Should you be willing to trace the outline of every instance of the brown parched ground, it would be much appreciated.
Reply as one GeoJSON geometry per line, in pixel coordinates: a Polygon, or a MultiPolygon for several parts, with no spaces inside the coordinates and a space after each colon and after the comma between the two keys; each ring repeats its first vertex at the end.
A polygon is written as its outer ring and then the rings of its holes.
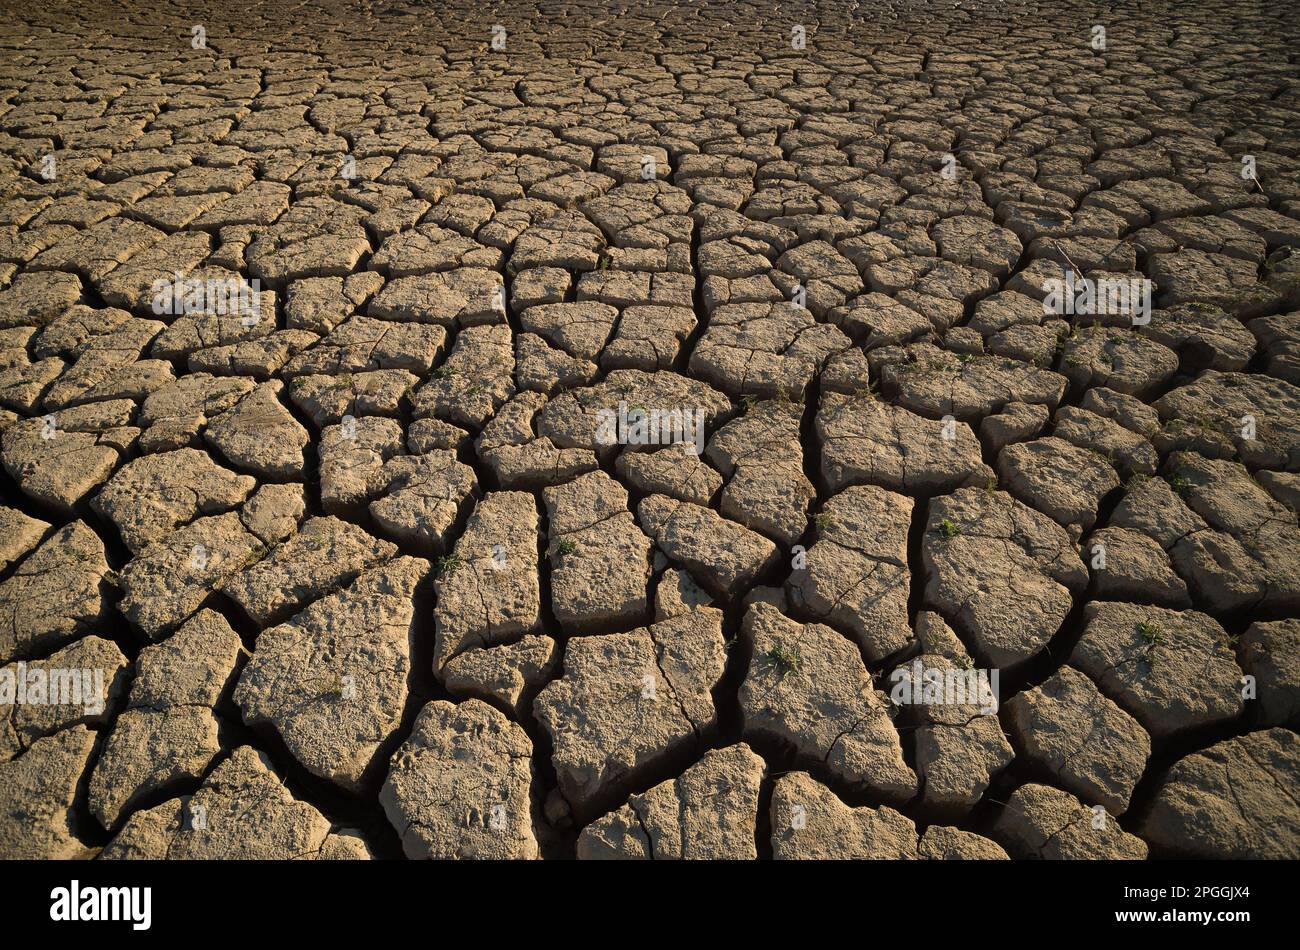
{"type": "Polygon", "coordinates": [[[51,2],[8,5],[0,35],[0,857],[997,858],[1300,857],[1300,23],[1290,2],[619,2],[51,2]]]}

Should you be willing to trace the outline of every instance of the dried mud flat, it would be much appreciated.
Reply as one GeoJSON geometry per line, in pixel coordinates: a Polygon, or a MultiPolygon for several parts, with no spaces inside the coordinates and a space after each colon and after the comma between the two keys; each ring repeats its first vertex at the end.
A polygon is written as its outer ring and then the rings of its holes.
{"type": "Polygon", "coordinates": [[[1096,858],[1300,856],[1300,160],[1300,44],[1289,4],[798,4],[330,3],[23,5],[0,26],[0,857],[45,858],[1096,858]],[[1054,308],[1048,282],[1069,272],[1086,286],[1134,288],[1119,304],[1054,308]],[[900,673],[950,688],[993,672],[1000,708],[945,690],[899,698],[900,673]]]}

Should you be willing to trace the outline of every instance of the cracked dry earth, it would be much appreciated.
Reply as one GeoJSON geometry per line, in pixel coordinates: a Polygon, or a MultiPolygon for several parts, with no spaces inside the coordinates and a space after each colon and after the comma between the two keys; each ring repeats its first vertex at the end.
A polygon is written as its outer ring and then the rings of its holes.
{"type": "Polygon", "coordinates": [[[349,4],[24,4],[0,24],[0,690],[0,854],[6,857],[1089,858],[1300,857],[1300,258],[1300,46],[1289,4],[800,4],[777,11],[758,3],[349,4]],[[1152,319],[1045,314],[1045,283],[1069,267],[1089,276],[1151,279],[1152,319]],[[892,703],[893,671],[998,670],[1001,707],[892,703]],[[212,304],[155,308],[158,281],[247,286],[255,319],[212,304]],[[677,410],[687,445],[601,429],[620,406],[627,422],[677,410]],[[68,671],[94,671],[97,703],[39,702],[68,671]]]}

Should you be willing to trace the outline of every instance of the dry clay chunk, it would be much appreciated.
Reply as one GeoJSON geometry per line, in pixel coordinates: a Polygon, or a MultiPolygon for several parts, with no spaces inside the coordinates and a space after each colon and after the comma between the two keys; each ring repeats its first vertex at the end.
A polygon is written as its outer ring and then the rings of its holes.
{"type": "Polygon", "coordinates": [[[111,475],[124,453],[136,439],[140,431],[129,424],[135,406],[129,399],[98,402],[15,422],[3,431],[2,456],[5,469],[27,495],[44,505],[51,506],[65,517],[71,515],[76,505],[111,475]]]}
{"type": "Polygon", "coordinates": [[[767,766],[744,743],[706,753],[702,759],[679,776],[632,797],[629,803],[586,827],[578,838],[577,853],[580,859],[637,859],[754,860],[757,856],[755,830],[761,781],[767,766]]]}
{"type": "Polygon", "coordinates": [[[526,693],[548,679],[555,663],[556,643],[548,636],[526,635],[517,641],[486,648],[466,650],[455,657],[444,668],[444,682],[451,693],[475,697],[500,704],[519,712],[531,703],[531,696],[525,697],[526,693]]]}
{"type": "Polygon", "coordinates": [[[396,553],[396,545],[375,538],[359,527],[331,516],[306,520],[299,530],[262,560],[229,580],[224,590],[260,627],[276,623],[317,598],[348,583],[364,570],[384,561],[396,553]]]}
{"type": "Polygon", "coordinates": [[[852,484],[869,484],[909,494],[930,494],[952,490],[964,484],[984,483],[987,470],[982,461],[980,445],[970,426],[964,421],[927,419],[909,410],[880,401],[870,394],[848,396],[829,392],[824,395],[816,417],[816,432],[821,443],[822,475],[833,492],[852,484]]]}
{"type": "Polygon", "coordinates": [[[36,739],[79,724],[100,726],[112,719],[126,686],[129,662],[113,641],[92,635],[73,642],[42,660],[22,662],[0,668],[0,762],[15,757],[36,739]]]}
{"type": "Polygon", "coordinates": [[[344,589],[312,604],[286,623],[261,633],[233,696],[249,725],[270,724],[281,737],[291,754],[312,773],[356,792],[380,747],[399,726],[408,695],[407,684],[412,649],[415,589],[429,570],[428,562],[405,556],[366,571],[344,589]]]}
{"type": "Polygon", "coordinates": [[[1289,725],[1294,728],[1300,725],[1300,621],[1294,619],[1272,622],[1259,622],[1252,624],[1241,638],[1241,662],[1244,670],[1256,678],[1260,715],[1265,725],[1289,725]]]}
{"type": "Polygon", "coordinates": [[[1098,687],[1158,739],[1185,729],[1229,721],[1243,711],[1241,671],[1228,644],[1227,634],[1210,616],[1193,611],[1178,611],[1120,603],[1089,603],[1084,610],[1086,628],[1069,661],[1092,678],[1098,687]]]}
{"type": "Polygon", "coordinates": [[[50,525],[43,521],[29,516],[15,509],[0,506],[0,571],[3,571],[34,548],[50,525]]]}
{"type": "Polygon", "coordinates": [[[266,549],[263,541],[248,530],[238,512],[200,518],[154,542],[126,565],[121,576],[122,599],[118,606],[128,620],[150,640],[158,640],[187,619],[213,590],[221,587],[230,576],[258,560],[266,549]]]}
{"type": "Polygon", "coordinates": [[[912,675],[912,702],[916,703],[918,690],[924,700],[927,679],[942,675],[945,688],[951,682],[953,693],[961,689],[962,695],[953,695],[948,702],[916,704],[916,768],[921,779],[925,801],[946,813],[965,813],[982,799],[993,777],[1012,762],[1014,753],[1001,728],[997,715],[997,697],[985,672],[973,670],[963,652],[964,668],[947,656],[926,656],[906,668],[912,675]]]}
{"type": "Polygon", "coordinates": [[[111,828],[136,799],[181,780],[200,778],[220,751],[219,724],[214,710],[231,678],[243,645],[224,617],[212,610],[200,611],[169,639],[140,651],[127,709],[117,718],[88,784],[91,811],[104,827],[111,828]]]}
{"type": "Polygon", "coordinates": [[[436,584],[434,671],[440,674],[449,661],[466,650],[508,642],[537,629],[541,622],[541,593],[537,559],[538,512],[533,496],[523,492],[493,492],[481,499],[451,555],[439,560],[436,584]]]}
{"type": "Polygon", "coordinates": [[[369,850],[356,834],[331,830],[330,822],[313,806],[294,797],[264,755],[249,746],[239,746],[217,767],[195,793],[134,814],[99,856],[105,860],[307,860],[369,857],[369,850]]]}
{"type": "Polygon", "coordinates": [[[544,688],[534,702],[534,713],[553,741],[553,760],[561,791],[578,813],[585,812],[608,791],[635,778],[650,764],[696,744],[715,728],[716,713],[711,692],[726,666],[721,612],[706,607],[626,633],[570,638],[563,659],[564,675],[544,688]]]}
{"type": "Polygon", "coordinates": [[[0,765],[0,859],[65,860],[83,856],[87,850],[74,832],[74,798],[95,741],[95,733],[79,725],[38,740],[21,756],[0,765]]]}
{"type": "Polygon", "coordinates": [[[78,520],[58,530],[22,561],[0,587],[0,663],[26,658],[57,647],[81,636],[100,621],[106,610],[104,579],[109,570],[102,541],[88,526],[78,520]]]}
{"type": "Polygon", "coordinates": [[[418,716],[411,735],[396,753],[379,798],[389,819],[401,836],[404,853],[413,859],[531,859],[540,856],[533,831],[530,807],[532,745],[522,728],[485,703],[471,699],[456,705],[442,700],[427,704],[418,716]]]}
{"type": "Polygon", "coordinates": [[[758,576],[774,564],[778,555],[777,547],[764,537],[732,521],[723,518],[709,508],[660,495],[649,495],[638,504],[638,515],[643,528],[670,559],[678,562],[701,580],[710,591],[721,596],[731,596],[748,588],[758,576]]]}
{"type": "Polygon", "coordinates": [[[1220,742],[1175,764],[1164,779],[1139,832],[1156,848],[1176,856],[1221,859],[1294,859],[1300,856],[1300,808],[1294,792],[1300,783],[1300,739],[1290,730],[1276,728],[1220,742]]]}
{"type": "Polygon", "coordinates": [[[1144,841],[1122,830],[1114,819],[1099,806],[1090,808],[1068,793],[1046,785],[1026,784],[1011,795],[994,825],[992,835],[1004,845],[1013,858],[1071,860],[1144,860],[1149,848],[1144,841]]]}
{"type": "Polygon", "coordinates": [[[186,448],[175,451],[148,455],[130,462],[116,473],[92,501],[92,508],[116,524],[124,543],[135,553],[141,552],[152,542],[199,516],[222,513],[243,503],[257,486],[253,476],[240,475],[214,463],[208,454],[196,449],[186,448]]]}
{"type": "Polygon", "coordinates": [[[1117,816],[1127,810],[1132,792],[1145,770],[1151,746],[1150,738],[1137,721],[1104,696],[1086,676],[1066,665],[1039,687],[1019,693],[1006,703],[1011,730],[1029,759],[1053,772],[1060,784],[1090,804],[1101,804],[1117,816]]]}
{"type": "Polygon", "coordinates": [[[932,501],[921,555],[927,576],[925,603],[948,617],[996,667],[1012,666],[1036,655],[1056,633],[1073,605],[1073,595],[1083,592],[1089,576],[1064,528],[1003,492],[966,488],[932,501]]]}
{"type": "Polygon", "coordinates": [[[629,626],[645,619],[647,611],[646,583],[650,574],[650,540],[640,531],[628,506],[628,492],[616,481],[602,472],[592,472],[559,486],[545,488],[543,493],[549,520],[552,606],[557,620],[566,632],[595,632],[629,626]]]}
{"type": "Polygon", "coordinates": [[[869,790],[889,801],[903,803],[917,791],[917,778],[904,760],[900,740],[888,713],[885,699],[877,692],[856,648],[844,637],[823,624],[801,624],[787,618],[769,603],[754,603],[747,609],[741,633],[752,640],[753,658],[739,695],[746,736],[769,737],[794,747],[800,757],[821,763],[842,781],[869,790]]]}
{"type": "Polygon", "coordinates": [[[278,381],[261,385],[233,407],[215,418],[208,425],[205,434],[208,443],[238,468],[246,469],[259,476],[275,479],[302,479],[305,469],[303,449],[309,442],[309,435],[278,399],[284,385],[278,381]]]}
{"type": "Polygon", "coordinates": [[[802,562],[797,560],[787,585],[791,601],[813,616],[848,632],[863,648],[869,660],[875,663],[906,646],[912,640],[907,605],[910,589],[910,574],[907,563],[907,542],[913,507],[912,499],[875,487],[853,486],[829,499],[817,520],[817,536],[802,562]]]}
{"type": "Polygon", "coordinates": [[[906,860],[914,859],[943,860],[1006,860],[1008,856],[995,842],[976,834],[933,824],[919,837],[912,821],[888,806],[853,808],[845,804],[830,790],[804,772],[794,772],[777,779],[771,802],[771,840],[774,857],[778,860],[906,860]]]}

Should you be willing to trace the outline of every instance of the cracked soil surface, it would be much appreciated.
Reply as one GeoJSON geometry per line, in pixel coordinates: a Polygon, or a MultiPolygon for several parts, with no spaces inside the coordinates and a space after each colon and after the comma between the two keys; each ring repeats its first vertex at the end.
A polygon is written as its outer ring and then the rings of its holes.
{"type": "Polygon", "coordinates": [[[104,2],[51,1],[6,11],[0,42],[0,858],[1018,858],[1300,857],[1300,23],[1288,3],[748,3],[104,2]],[[1092,305],[1052,298],[1060,279],[1133,291],[1092,305]],[[924,690],[967,680],[994,684],[997,702],[924,690]]]}

